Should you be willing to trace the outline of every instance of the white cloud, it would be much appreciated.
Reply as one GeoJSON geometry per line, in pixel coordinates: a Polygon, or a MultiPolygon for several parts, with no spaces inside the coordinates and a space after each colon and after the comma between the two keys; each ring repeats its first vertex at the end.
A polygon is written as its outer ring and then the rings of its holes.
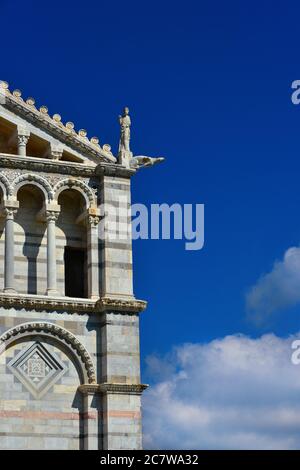
{"type": "Polygon", "coordinates": [[[149,373],[154,375],[159,371],[158,382],[144,393],[144,448],[149,449],[288,449],[300,448],[300,366],[291,364],[291,345],[296,336],[285,339],[269,334],[257,339],[253,339],[240,335],[230,336],[204,344],[188,344],[174,349],[172,353],[163,358],[153,357],[148,358],[149,373]]]}
{"type": "Polygon", "coordinates": [[[252,318],[259,322],[265,319],[273,313],[295,305],[300,302],[300,247],[292,247],[287,250],[282,261],[276,261],[271,272],[262,276],[255,285],[251,288],[246,297],[246,301],[247,309],[252,318]]]}

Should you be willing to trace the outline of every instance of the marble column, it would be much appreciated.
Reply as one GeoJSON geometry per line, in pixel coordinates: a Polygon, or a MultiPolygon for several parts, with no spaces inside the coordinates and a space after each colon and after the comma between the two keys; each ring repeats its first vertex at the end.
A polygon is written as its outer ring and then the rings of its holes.
{"type": "Polygon", "coordinates": [[[11,293],[16,293],[15,287],[14,264],[14,215],[16,211],[16,207],[4,207],[5,225],[5,239],[4,272],[4,292],[11,293]]]}
{"type": "Polygon", "coordinates": [[[26,148],[29,138],[30,134],[28,133],[24,133],[20,134],[20,132],[17,136],[18,142],[18,155],[22,156],[26,156],[26,148]]]}
{"type": "Polygon", "coordinates": [[[46,211],[47,229],[47,295],[57,295],[57,283],[56,260],[56,223],[59,213],[55,211],[46,211]]]}
{"type": "Polygon", "coordinates": [[[101,432],[99,429],[99,418],[101,407],[101,396],[99,393],[99,385],[95,384],[84,384],[79,387],[78,391],[82,394],[83,411],[82,415],[83,423],[83,432],[84,436],[83,443],[83,450],[102,450],[101,439],[101,432]]]}
{"type": "Polygon", "coordinates": [[[88,283],[88,297],[92,299],[99,299],[99,274],[98,239],[98,231],[99,217],[94,215],[89,215],[87,219],[87,261],[88,283]]]}

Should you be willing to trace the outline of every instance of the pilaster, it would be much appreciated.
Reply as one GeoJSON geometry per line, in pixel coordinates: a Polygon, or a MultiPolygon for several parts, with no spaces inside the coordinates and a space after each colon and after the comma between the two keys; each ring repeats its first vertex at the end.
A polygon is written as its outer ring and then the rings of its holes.
{"type": "Polygon", "coordinates": [[[99,236],[101,241],[100,264],[102,273],[101,286],[102,297],[129,298],[133,298],[132,253],[131,224],[131,215],[130,211],[131,201],[131,188],[130,177],[126,177],[103,175],[101,181],[101,187],[100,191],[101,201],[102,218],[99,228],[99,236]]]}

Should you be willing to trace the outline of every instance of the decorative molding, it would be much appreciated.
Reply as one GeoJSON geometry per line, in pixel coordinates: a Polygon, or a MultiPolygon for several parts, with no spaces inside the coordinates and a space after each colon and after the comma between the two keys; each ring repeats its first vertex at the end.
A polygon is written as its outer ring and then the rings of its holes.
{"type": "Polygon", "coordinates": [[[136,174],[136,170],[134,169],[130,169],[123,167],[120,165],[104,165],[100,164],[96,167],[95,172],[95,174],[99,176],[110,176],[114,177],[117,176],[127,178],[129,178],[135,174],[136,174]]]}
{"type": "Polygon", "coordinates": [[[47,197],[47,198],[50,202],[53,198],[54,193],[52,188],[48,181],[40,176],[34,174],[26,173],[28,174],[23,174],[16,178],[12,183],[13,193],[16,197],[18,189],[25,184],[29,184],[33,182],[37,183],[41,188],[47,197]]]}
{"type": "Polygon", "coordinates": [[[16,294],[10,294],[1,292],[0,295],[0,305],[9,308],[13,307],[22,308],[26,308],[32,310],[63,311],[80,313],[80,312],[88,314],[93,313],[112,312],[123,313],[139,313],[145,310],[147,306],[147,302],[141,300],[131,299],[126,300],[104,297],[97,300],[73,298],[44,296],[40,295],[16,294]]]}
{"type": "Polygon", "coordinates": [[[95,384],[97,383],[93,384],[83,384],[78,387],[78,391],[84,395],[91,395],[98,394],[102,393],[100,391],[99,384],[95,384]]]}
{"type": "Polygon", "coordinates": [[[83,312],[87,313],[95,311],[95,302],[88,299],[75,299],[60,297],[54,298],[56,297],[22,294],[15,294],[13,295],[4,293],[0,293],[0,305],[10,308],[12,307],[25,308],[33,310],[47,310],[52,311],[61,310],[65,310],[73,312],[83,312]]]}
{"type": "Polygon", "coordinates": [[[147,307],[147,302],[141,300],[133,299],[119,299],[107,297],[101,297],[96,303],[97,308],[101,311],[110,311],[127,312],[138,313],[144,311],[147,307]]]}
{"type": "Polygon", "coordinates": [[[76,352],[76,354],[81,360],[84,365],[88,379],[88,383],[92,384],[96,382],[96,375],[94,366],[90,355],[87,350],[79,340],[71,333],[67,330],[55,324],[46,322],[34,322],[30,323],[25,323],[17,326],[7,331],[0,336],[0,353],[2,353],[8,342],[20,336],[33,333],[50,335],[58,338],[68,345],[71,345],[72,349],[76,352]]]}
{"type": "Polygon", "coordinates": [[[106,163],[101,163],[97,166],[91,165],[87,165],[80,163],[62,161],[45,158],[30,157],[30,156],[23,157],[18,155],[4,153],[0,153],[0,163],[1,167],[14,168],[14,169],[40,172],[66,174],[64,175],[87,177],[108,175],[106,176],[114,176],[126,178],[129,178],[135,174],[137,170],[131,169],[127,169],[118,164],[106,163]]]}
{"type": "Polygon", "coordinates": [[[51,203],[54,199],[57,200],[60,193],[65,189],[77,189],[84,197],[88,207],[97,205],[97,200],[98,182],[94,182],[92,188],[85,182],[78,178],[65,178],[64,175],[57,176],[51,175],[47,177],[48,175],[41,176],[34,173],[23,172],[19,170],[13,170],[7,171],[0,174],[0,185],[2,181],[3,183],[4,198],[7,200],[7,191],[11,198],[16,200],[18,191],[23,185],[30,184],[38,186],[44,194],[46,203],[51,203]]]}
{"type": "Polygon", "coordinates": [[[128,394],[141,395],[144,390],[147,389],[148,385],[144,384],[124,384],[104,383],[99,385],[101,393],[105,394],[109,393],[118,394],[128,394]]]}
{"type": "Polygon", "coordinates": [[[65,365],[55,353],[48,350],[46,346],[39,341],[35,341],[34,344],[24,348],[7,363],[7,367],[31,394],[35,399],[39,399],[45,395],[50,388],[58,382],[67,371],[65,365]]]}
{"type": "Polygon", "coordinates": [[[6,199],[13,194],[13,190],[10,184],[8,178],[7,180],[6,176],[1,173],[0,174],[0,184],[1,182],[5,190],[5,192],[3,195],[5,199],[6,199]]]}
{"type": "Polygon", "coordinates": [[[0,161],[1,167],[14,168],[14,169],[32,171],[51,173],[56,173],[75,176],[82,176],[89,177],[95,175],[95,166],[76,163],[72,162],[58,161],[44,158],[30,157],[28,156],[24,157],[16,155],[0,153],[0,161]]]}
{"type": "Polygon", "coordinates": [[[100,384],[83,384],[78,387],[78,391],[85,395],[104,394],[110,393],[115,394],[137,395],[141,395],[149,386],[146,384],[127,384],[105,383],[100,384]]]}
{"type": "Polygon", "coordinates": [[[20,90],[16,90],[12,93],[10,92],[8,83],[1,80],[0,85],[1,91],[5,96],[5,101],[1,104],[21,116],[35,125],[37,125],[71,146],[78,149],[84,154],[98,159],[100,158],[104,161],[116,163],[116,159],[108,148],[109,147],[101,148],[98,138],[93,137],[91,140],[88,139],[86,131],[81,129],[77,134],[74,128],[74,124],[69,122],[64,125],[61,121],[61,116],[55,113],[52,119],[48,113],[48,108],[45,106],[41,106],[38,111],[35,105],[35,100],[32,98],[28,98],[25,102],[23,99],[20,90]]]}
{"type": "Polygon", "coordinates": [[[96,198],[92,190],[82,181],[75,179],[70,178],[68,179],[64,179],[58,182],[55,186],[53,190],[54,194],[54,199],[57,200],[60,193],[65,189],[70,189],[77,188],[83,194],[85,198],[87,203],[90,205],[96,204],[97,203],[96,198]]]}

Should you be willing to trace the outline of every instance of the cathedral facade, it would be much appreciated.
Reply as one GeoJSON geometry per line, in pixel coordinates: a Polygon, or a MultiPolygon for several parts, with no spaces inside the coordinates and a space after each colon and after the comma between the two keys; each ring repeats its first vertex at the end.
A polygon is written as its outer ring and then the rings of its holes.
{"type": "Polygon", "coordinates": [[[34,98],[23,99],[20,90],[10,91],[7,82],[0,82],[0,384],[0,449],[140,449],[142,445],[141,412],[141,395],[146,386],[142,384],[140,376],[139,315],[146,307],[146,303],[135,298],[133,292],[131,226],[130,213],[131,179],[141,166],[150,166],[154,160],[147,157],[134,158],[129,148],[130,132],[130,120],[127,107],[120,118],[121,132],[119,152],[115,158],[109,145],[101,145],[96,137],[89,139],[85,130],[75,131],[73,122],[63,124],[59,115],[50,116],[47,107],[36,108],[34,98]],[[123,209],[116,230],[115,218],[106,207],[123,209]]]}

